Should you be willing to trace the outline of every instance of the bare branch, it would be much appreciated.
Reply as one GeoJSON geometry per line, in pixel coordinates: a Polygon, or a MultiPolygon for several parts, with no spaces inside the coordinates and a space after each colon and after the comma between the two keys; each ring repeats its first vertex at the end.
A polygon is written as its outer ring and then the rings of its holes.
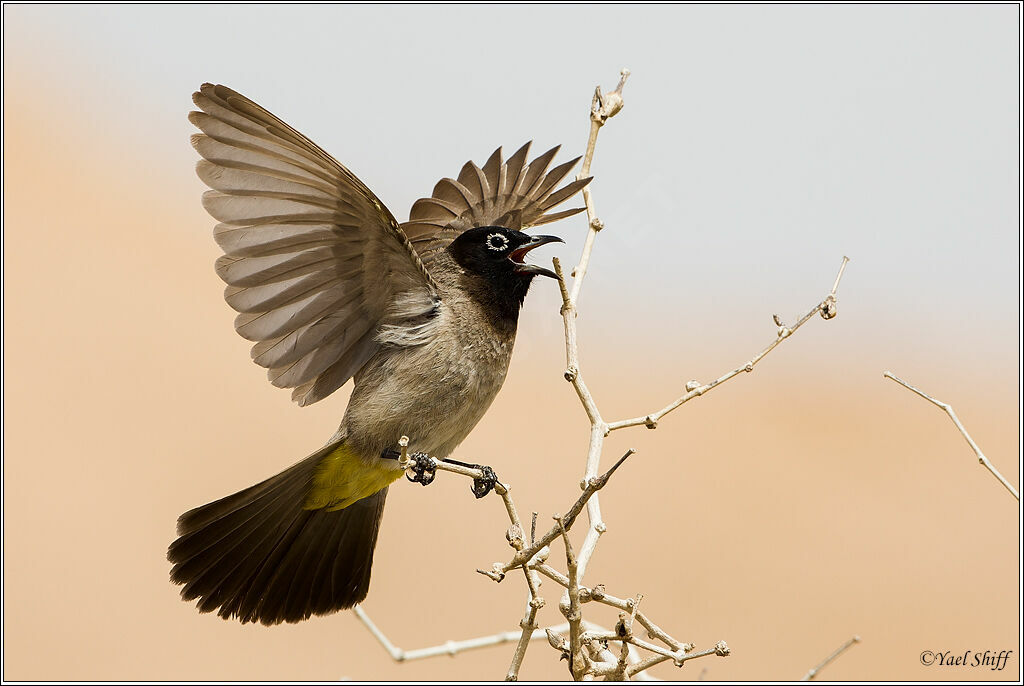
{"type": "Polygon", "coordinates": [[[564,376],[573,386],[576,391],[592,425],[603,425],[603,421],[593,398],[583,380],[580,371],[575,317],[576,313],[575,306],[566,289],[562,268],[558,258],[553,258],[553,265],[560,284],[560,289],[563,301],[561,312],[564,322],[565,331],[567,367],[564,376]]]}
{"type": "MultiPolygon", "coordinates": [[[[630,73],[628,69],[623,68],[620,73],[621,77],[616,89],[602,97],[600,86],[596,87],[591,109],[591,126],[585,155],[578,179],[589,177],[598,133],[605,122],[620,111],[624,105],[622,91],[630,73]]],[[[586,274],[596,234],[603,228],[603,223],[597,218],[589,186],[582,191],[587,213],[589,230],[580,259],[572,274],[574,281],[570,300],[574,306],[577,303],[583,280],[586,274]]]]}
{"type": "Polygon", "coordinates": [[[606,472],[602,475],[588,480],[584,492],[572,506],[564,517],[562,525],[557,524],[530,546],[520,551],[506,564],[496,564],[493,572],[480,572],[497,581],[501,581],[509,570],[523,565],[528,562],[543,548],[549,545],[560,533],[563,524],[566,531],[570,529],[576,518],[593,495],[606,485],[611,476],[626,459],[636,451],[630,449],[606,472]]]}
{"type": "MultiPolygon", "coordinates": [[[[487,636],[458,641],[450,641],[431,647],[413,650],[404,650],[395,646],[372,621],[359,604],[352,607],[354,613],[396,662],[402,662],[443,655],[453,655],[470,650],[517,641],[520,637],[520,633],[516,631],[506,631],[487,636]]],[[[545,637],[547,631],[565,631],[567,627],[566,623],[546,629],[538,629],[532,632],[529,640],[536,640],[545,637]]]]}
{"type": "Polygon", "coordinates": [[[570,666],[570,670],[575,680],[580,679],[586,666],[583,660],[581,641],[582,621],[579,599],[578,569],[576,560],[569,537],[562,518],[555,516],[565,547],[569,584],[568,588],[569,604],[561,609],[569,624],[570,666]]]}
{"type": "MultiPolygon", "coordinates": [[[[606,593],[603,586],[599,585],[591,589],[581,585],[577,594],[582,604],[592,601],[604,604],[627,612],[647,630],[649,636],[663,641],[672,650],[668,651],[656,647],[652,649],[648,644],[635,640],[630,642],[634,645],[657,652],[668,657],[686,653],[694,648],[693,644],[679,642],[663,631],[641,612],[637,608],[638,601],[633,599],[624,600],[606,593]]],[[[531,568],[550,578],[565,588],[569,588],[570,582],[569,578],[543,562],[531,563],[531,568]]],[[[609,634],[606,638],[616,638],[609,634]]]]}
{"type": "Polygon", "coordinates": [[[674,657],[663,655],[654,655],[639,662],[631,666],[627,670],[627,676],[630,677],[649,668],[668,660],[673,659],[675,666],[681,666],[686,662],[690,660],[711,655],[716,655],[722,657],[730,655],[730,650],[725,641],[720,641],[712,648],[680,655],[678,652],[674,657]]]}
{"type": "Polygon", "coordinates": [[[885,371],[884,376],[896,382],[945,411],[968,443],[978,458],[979,463],[986,467],[999,482],[1019,501],[1019,493],[992,464],[980,449],[968,433],[951,406],[930,396],[905,382],[888,371],[885,371]]]}
{"type": "Polygon", "coordinates": [[[860,642],[860,637],[855,635],[848,640],[816,666],[807,672],[801,679],[801,681],[809,681],[814,679],[821,670],[841,655],[845,651],[855,644],[860,642]]]}
{"type": "Polygon", "coordinates": [[[832,289],[827,297],[802,317],[791,327],[786,327],[776,314],[774,319],[778,327],[776,339],[764,349],[744,364],[709,383],[702,385],[695,381],[687,382],[686,393],[656,412],[640,417],[608,423],[607,428],[608,432],[628,427],[642,425],[650,429],[656,428],[659,420],[665,415],[692,399],[703,395],[709,391],[741,373],[753,371],[756,364],[815,315],[820,313],[823,318],[830,319],[836,315],[836,294],[841,277],[850,258],[844,257],[832,289]]]}
{"type": "Polygon", "coordinates": [[[527,613],[520,625],[522,629],[516,649],[514,653],[513,658],[505,678],[506,681],[517,681],[520,668],[530,641],[541,636],[546,634],[538,630],[536,622],[536,616],[540,606],[535,606],[532,601],[528,605],[527,613]]]}

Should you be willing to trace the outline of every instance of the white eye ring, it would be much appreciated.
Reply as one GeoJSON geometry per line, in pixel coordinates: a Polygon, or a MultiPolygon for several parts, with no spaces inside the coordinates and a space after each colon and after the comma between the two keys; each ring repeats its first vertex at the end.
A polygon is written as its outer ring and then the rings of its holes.
{"type": "Polygon", "coordinates": [[[509,239],[504,235],[499,233],[489,234],[486,240],[486,244],[489,249],[500,252],[506,250],[509,244],[509,239]]]}

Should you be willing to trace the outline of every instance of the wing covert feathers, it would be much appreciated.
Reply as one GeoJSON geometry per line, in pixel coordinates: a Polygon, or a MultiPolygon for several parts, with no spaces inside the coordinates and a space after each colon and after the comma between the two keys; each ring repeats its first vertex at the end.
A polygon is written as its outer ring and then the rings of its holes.
{"type": "Polygon", "coordinates": [[[444,178],[436,184],[431,197],[418,199],[411,208],[409,221],[400,226],[428,268],[435,252],[444,248],[462,232],[474,227],[498,225],[519,230],[548,223],[584,211],[583,207],[552,213],[552,209],[569,199],[589,183],[592,177],[575,180],[557,188],[581,158],[576,158],[547,171],[559,149],[558,145],[526,164],[530,143],[526,143],[503,163],[501,148],[496,149],[481,168],[471,161],[465,164],[456,179],[444,178]]]}
{"type": "Polygon", "coordinates": [[[423,319],[436,308],[437,289],[418,254],[382,202],[353,174],[307,138],[263,108],[227,87],[205,83],[192,99],[200,110],[190,113],[189,120],[203,132],[192,137],[192,144],[203,158],[197,165],[198,176],[212,189],[203,195],[203,205],[218,222],[214,236],[225,254],[216,261],[216,272],[226,283],[225,299],[239,314],[234,323],[239,334],[253,342],[253,361],[266,368],[273,385],[294,389],[292,396],[301,406],[321,400],[346,382],[381,345],[374,338],[379,327],[423,326],[423,319]]]}

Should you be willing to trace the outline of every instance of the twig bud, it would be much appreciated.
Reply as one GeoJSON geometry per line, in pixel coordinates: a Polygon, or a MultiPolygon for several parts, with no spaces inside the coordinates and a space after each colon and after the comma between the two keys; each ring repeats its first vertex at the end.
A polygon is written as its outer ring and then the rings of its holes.
{"type": "Polygon", "coordinates": [[[551,647],[564,652],[567,652],[567,647],[565,639],[559,634],[548,628],[545,631],[549,644],[551,647]]]}
{"type": "Polygon", "coordinates": [[[836,300],[833,295],[829,295],[822,304],[821,307],[820,313],[822,317],[827,320],[835,317],[837,313],[836,300]]]}
{"type": "Polygon", "coordinates": [[[524,539],[524,531],[517,525],[511,525],[506,532],[506,539],[512,547],[518,550],[523,547],[524,539]]]}
{"type": "Polygon", "coordinates": [[[614,630],[617,637],[624,640],[630,636],[630,632],[628,624],[629,615],[623,613],[619,613],[618,620],[615,625],[614,630]]]}

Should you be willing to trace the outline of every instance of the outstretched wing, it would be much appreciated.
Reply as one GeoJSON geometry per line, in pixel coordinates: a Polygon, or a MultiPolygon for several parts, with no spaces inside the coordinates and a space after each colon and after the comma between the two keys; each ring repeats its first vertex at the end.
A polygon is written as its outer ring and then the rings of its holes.
{"type": "Polygon", "coordinates": [[[437,183],[430,198],[421,198],[412,205],[409,221],[400,226],[429,269],[434,253],[443,249],[465,230],[482,226],[502,226],[518,230],[551,222],[583,211],[583,207],[552,213],[548,212],[574,195],[590,182],[592,177],[575,180],[556,190],[556,186],[564,179],[580,159],[576,158],[547,171],[560,146],[550,149],[527,164],[526,160],[531,144],[527,142],[503,164],[501,148],[496,149],[481,169],[471,160],[464,165],[457,180],[446,177],[437,183]]]}
{"type": "Polygon", "coordinates": [[[321,400],[343,384],[380,348],[375,336],[381,325],[423,327],[437,307],[437,289],[420,259],[389,210],[356,176],[300,133],[252,101],[226,87],[205,83],[192,99],[201,111],[190,112],[189,120],[204,133],[192,136],[192,143],[203,159],[197,165],[198,176],[213,189],[203,195],[203,205],[218,222],[214,237],[225,253],[216,263],[216,272],[227,284],[225,299],[239,313],[234,327],[244,338],[256,342],[251,351],[254,362],[268,369],[268,377],[275,386],[294,389],[292,398],[302,406],[321,400]]]}

